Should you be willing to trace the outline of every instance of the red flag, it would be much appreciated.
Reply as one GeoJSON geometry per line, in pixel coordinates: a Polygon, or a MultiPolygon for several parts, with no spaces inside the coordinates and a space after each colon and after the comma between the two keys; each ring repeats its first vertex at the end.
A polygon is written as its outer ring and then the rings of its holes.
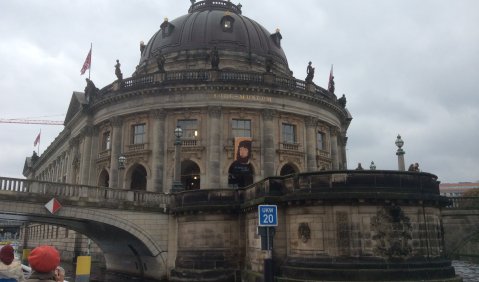
{"type": "Polygon", "coordinates": [[[34,142],[34,146],[36,146],[40,141],[41,132],[40,131],[36,138],[34,142]]]}
{"type": "Polygon", "coordinates": [[[81,75],[83,75],[86,71],[86,70],[90,68],[91,64],[91,56],[92,50],[90,47],[90,50],[86,58],[82,68],[81,71],[81,75]]]}
{"type": "Polygon", "coordinates": [[[334,81],[333,70],[333,66],[332,64],[329,77],[328,90],[329,91],[332,93],[334,93],[335,89],[334,81]]]}

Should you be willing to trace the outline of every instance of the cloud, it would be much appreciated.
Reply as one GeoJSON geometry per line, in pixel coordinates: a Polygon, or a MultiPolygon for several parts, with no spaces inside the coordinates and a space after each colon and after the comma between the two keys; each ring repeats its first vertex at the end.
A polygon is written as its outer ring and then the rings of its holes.
{"type": "MultiPolygon", "coordinates": [[[[397,134],[401,134],[405,142],[406,162],[420,162],[422,169],[437,174],[442,182],[479,180],[478,153],[477,145],[479,124],[478,109],[479,105],[477,76],[479,78],[479,18],[476,14],[479,9],[479,2],[474,0],[449,1],[445,0],[399,0],[325,1],[311,0],[303,1],[243,0],[243,15],[256,20],[272,33],[278,27],[283,37],[282,44],[295,77],[305,79],[307,62],[311,60],[316,68],[314,82],[326,88],[330,68],[333,63],[337,95],[346,94],[348,108],[354,118],[348,132],[348,166],[354,169],[359,161],[367,168],[373,159],[379,169],[397,169],[396,148],[394,144],[397,134]]],[[[171,20],[186,13],[190,3],[186,1],[105,1],[81,0],[63,1],[0,1],[0,35],[0,63],[3,71],[0,77],[0,91],[2,98],[0,118],[20,118],[44,116],[62,120],[73,92],[83,90],[85,86],[84,76],[79,76],[79,72],[90,46],[93,42],[92,78],[100,89],[115,80],[114,69],[115,60],[120,59],[124,76],[130,76],[139,61],[139,41],[147,41],[159,28],[165,16],[171,20]]],[[[31,155],[34,137],[42,130],[42,148],[46,147],[60,131],[62,127],[49,126],[0,124],[4,133],[0,139],[0,176],[21,176],[25,157],[31,155]]]]}

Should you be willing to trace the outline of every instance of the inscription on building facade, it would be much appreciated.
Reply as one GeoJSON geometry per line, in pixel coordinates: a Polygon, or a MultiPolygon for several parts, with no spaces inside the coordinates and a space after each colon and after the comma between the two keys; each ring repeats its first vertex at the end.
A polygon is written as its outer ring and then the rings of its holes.
{"type": "Polygon", "coordinates": [[[212,94],[213,99],[228,100],[248,101],[252,101],[267,102],[271,103],[273,98],[269,97],[262,96],[247,94],[212,94]]]}

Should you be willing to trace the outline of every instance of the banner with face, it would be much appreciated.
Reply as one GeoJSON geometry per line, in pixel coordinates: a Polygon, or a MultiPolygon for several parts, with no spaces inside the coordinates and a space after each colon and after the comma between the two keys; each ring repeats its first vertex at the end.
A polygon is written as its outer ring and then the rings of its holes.
{"type": "Polygon", "coordinates": [[[250,163],[249,162],[251,156],[252,138],[250,137],[236,137],[235,140],[235,161],[244,164],[250,163]]]}

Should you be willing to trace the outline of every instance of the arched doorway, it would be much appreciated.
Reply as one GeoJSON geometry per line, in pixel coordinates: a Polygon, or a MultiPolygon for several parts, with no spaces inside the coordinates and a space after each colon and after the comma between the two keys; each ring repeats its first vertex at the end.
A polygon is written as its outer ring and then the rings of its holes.
{"type": "Polygon", "coordinates": [[[239,188],[247,186],[252,184],[253,183],[254,175],[254,171],[253,166],[249,163],[243,163],[233,162],[228,171],[228,185],[231,187],[235,188],[239,188]]]}
{"type": "Polygon", "coordinates": [[[141,165],[137,164],[134,168],[132,173],[131,176],[131,180],[130,189],[133,190],[146,190],[147,182],[147,172],[145,168],[141,165]]]}
{"type": "Polygon", "coordinates": [[[191,190],[200,189],[200,169],[198,165],[194,162],[190,160],[186,160],[181,163],[181,181],[185,190],[191,190]]]}
{"type": "Polygon", "coordinates": [[[107,170],[105,169],[103,169],[100,174],[99,176],[98,185],[101,187],[109,187],[109,174],[107,170]]]}
{"type": "Polygon", "coordinates": [[[280,171],[280,176],[281,176],[292,174],[297,173],[300,171],[296,168],[297,167],[289,163],[283,166],[280,171]]]}

